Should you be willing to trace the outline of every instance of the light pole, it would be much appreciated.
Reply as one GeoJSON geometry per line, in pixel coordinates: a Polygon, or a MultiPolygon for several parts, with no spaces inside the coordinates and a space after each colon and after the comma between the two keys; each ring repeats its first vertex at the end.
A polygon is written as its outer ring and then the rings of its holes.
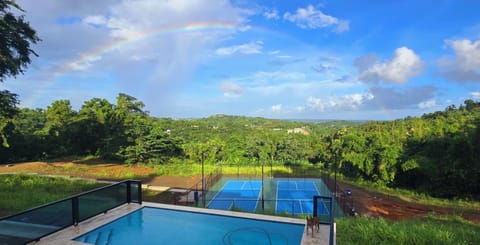
{"type": "Polygon", "coordinates": [[[202,152],[201,160],[202,168],[202,192],[203,206],[205,209],[205,202],[206,204],[205,200],[206,196],[205,195],[205,187],[204,170],[204,164],[205,152],[202,152]]]}
{"type": "Polygon", "coordinates": [[[337,173],[338,157],[336,156],[333,158],[335,159],[334,174],[334,193],[336,199],[337,196],[337,173]]]}

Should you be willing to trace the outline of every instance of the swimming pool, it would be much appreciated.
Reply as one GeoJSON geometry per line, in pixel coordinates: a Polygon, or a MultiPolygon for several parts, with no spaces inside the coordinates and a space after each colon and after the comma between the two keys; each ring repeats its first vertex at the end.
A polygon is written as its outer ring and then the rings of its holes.
{"type": "Polygon", "coordinates": [[[134,244],[300,244],[304,229],[304,225],[226,216],[193,212],[156,208],[145,207],[74,239],[76,241],[94,244],[109,244],[113,245],[134,244]]]}

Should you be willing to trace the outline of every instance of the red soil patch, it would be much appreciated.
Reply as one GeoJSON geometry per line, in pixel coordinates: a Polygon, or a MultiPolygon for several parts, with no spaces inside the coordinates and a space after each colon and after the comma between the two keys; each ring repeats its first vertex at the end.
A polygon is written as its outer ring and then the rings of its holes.
{"type": "Polygon", "coordinates": [[[344,190],[348,188],[352,190],[352,196],[355,209],[361,216],[376,217],[383,217],[392,220],[401,220],[424,216],[431,213],[438,214],[456,214],[461,216],[465,219],[476,223],[480,223],[480,211],[478,210],[459,211],[449,207],[443,207],[419,204],[415,203],[407,202],[396,197],[389,196],[381,193],[368,191],[364,189],[341,182],[337,181],[339,187],[344,190]]]}

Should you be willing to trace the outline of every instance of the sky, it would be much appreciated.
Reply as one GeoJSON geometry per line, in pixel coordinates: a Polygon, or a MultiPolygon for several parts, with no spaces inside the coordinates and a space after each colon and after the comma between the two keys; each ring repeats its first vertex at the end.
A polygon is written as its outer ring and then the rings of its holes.
{"type": "Polygon", "coordinates": [[[61,0],[16,0],[25,11],[25,17],[43,40],[32,47],[39,56],[34,58],[24,74],[0,83],[0,89],[7,89],[19,95],[22,107],[46,109],[54,100],[69,99],[74,109],[78,110],[84,102],[96,97],[105,98],[114,104],[119,93],[126,93],[143,102],[152,117],[195,118],[221,114],[287,119],[392,120],[442,110],[451,105],[458,106],[468,99],[480,100],[480,0],[416,0],[394,1],[373,0],[369,1],[347,0],[314,1],[182,0],[113,0],[91,1],[61,0]]]}

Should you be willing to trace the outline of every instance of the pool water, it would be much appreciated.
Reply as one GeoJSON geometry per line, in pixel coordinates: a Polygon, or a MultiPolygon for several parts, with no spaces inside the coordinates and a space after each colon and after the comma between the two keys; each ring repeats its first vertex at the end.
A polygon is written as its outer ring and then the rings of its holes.
{"type": "Polygon", "coordinates": [[[259,220],[183,211],[155,208],[144,207],[117,220],[79,237],[73,240],[93,244],[108,244],[112,245],[135,244],[225,244],[231,245],[242,244],[300,244],[304,229],[304,225],[259,220]]]}

